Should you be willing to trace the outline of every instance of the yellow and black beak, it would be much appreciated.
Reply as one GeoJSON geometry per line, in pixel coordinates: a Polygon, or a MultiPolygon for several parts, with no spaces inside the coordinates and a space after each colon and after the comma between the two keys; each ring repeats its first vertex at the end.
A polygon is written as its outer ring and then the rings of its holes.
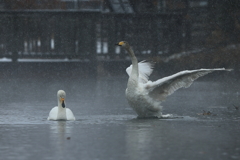
{"type": "Polygon", "coordinates": [[[124,41],[120,41],[119,43],[116,43],[116,45],[121,46],[124,44],[124,41]]]}
{"type": "Polygon", "coordinates": [[[65,108],[65,105],[64,100],[66,99],[62,98],[61,97],[60,101],[62,105],[63,108],[65,108]]]}

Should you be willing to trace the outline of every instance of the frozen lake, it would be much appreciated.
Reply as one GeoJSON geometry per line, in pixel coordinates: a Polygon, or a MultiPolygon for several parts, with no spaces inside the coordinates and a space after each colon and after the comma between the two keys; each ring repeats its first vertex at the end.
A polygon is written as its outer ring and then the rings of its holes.
{"type": "Polygon", "coordinates": [[[173,114],[177,118],[171,119],[137,119],[136,115],[128,105],[124,94],[127,81],[127,76],[111,76],[97,78],[85,77],[67,77],[64,73],[57,76],[57,78],[52,77],[16,76],[1,76],[1,99],[0,122],[0,151],[1,159],[6,160],[44,160],[73,160],[77,159],[88,160],[120,160],[124,159],[137,160],[161,159],[166,160],[208,160],[215,159],[219,160],[240,159],[240,110],[235,109],[234,105],[240,107],[240,82],[236,79],[229,78],[229,79],[212,80],[201,78],[195,82],[190,88],[179,90],[171,96],[163,103],[164,109],[163,114],[173,114]],[[47,121],[48,114],[51,108],[57,105],[57,98],[56,94],[59,89],[65,90],[67,95],[66,102],[66,106],[72,110],[77,120],[73,122],[71,121],[47,121]],[[211,112],[211,115],[202,115],[203,110],[211,112]]]}

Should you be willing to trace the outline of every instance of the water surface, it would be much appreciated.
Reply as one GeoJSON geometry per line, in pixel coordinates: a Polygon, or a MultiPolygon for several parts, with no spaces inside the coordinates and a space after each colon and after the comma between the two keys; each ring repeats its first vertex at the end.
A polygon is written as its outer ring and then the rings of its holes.
{"type": "Polygon", "coordinates": [[[124,95],[127,78],[126,76],[122,76],[108,77],[103,78],[94,78],[72,79],[64,78],[59,80],[32,77],[26,78],[11,78],[3,79],[1,85],[0,136],[0,151],[1,159],[8,160],[44,159],[49,160],[64,159],[73,160],[77,159],[90,160],[117,160],[128,159],[133,160],[166,159],[170,160],[215,159],[240,159],[240,109],[236,110],[234,106],[240,106],[240,83],[236,80],[228,79],[219,81],[202,79],[198,80],[189,89],[181,89],[168,98],[163,104],[164,107],[163,114],[173,114],[175,118],[165,119],[137,119],[136,115],[128,105],[124,95]],[[51,108],[57,105],[57,98],[56,94],[59,89],[65,90],[67,94],[66,102],[66,106],[72,110],[77,120],[75,121],[47,121],[47,117],[51,108]],[[212,113],[209,115],[203,115],[204,111],[212,113]]]}

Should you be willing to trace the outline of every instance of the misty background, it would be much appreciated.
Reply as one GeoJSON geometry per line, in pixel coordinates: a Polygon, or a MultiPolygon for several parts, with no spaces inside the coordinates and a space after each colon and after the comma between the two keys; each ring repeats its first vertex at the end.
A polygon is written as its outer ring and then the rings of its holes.
{"type": "Polygon", "coordinates": [[[188,65],[188,69],[203,67],[229,67],[239,70],[239,64],[240,16],[239,1],[235,0],[228,1],[204,0],[95,0],[54,0],[50,1],[38,0],[0,0],[0,17],[1,27],[0,32],[1,36],[0,43],[0,56],[6,61],[10,59],[14,62],[21,61],[21,59],[60,59],[71,60],[75,59],[83,61],[88,60],[93,62],[125,60],[129,59],[123,50],[115,46],[115,43],[122,40],[126,40],[130,43],[139,59],[152,59],[159,64],[166,63],[177,60],[179,69],[185,69],[184,65],[188,65]]]}

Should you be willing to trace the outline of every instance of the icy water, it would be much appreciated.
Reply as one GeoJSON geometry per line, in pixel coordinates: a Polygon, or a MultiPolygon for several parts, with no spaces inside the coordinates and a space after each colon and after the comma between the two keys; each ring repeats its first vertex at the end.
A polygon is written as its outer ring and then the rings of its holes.
{"type": "Polygon", "coordinates": [[[66,77],[62,79],[53,79],[31,77],[25,78],[14,77],[6,78],[1,80],[1,99],[0,122],[0,160],[69,160],[119,160],[125,159],[134,160],[148,160],[152,159],[156,160],[219,160],[240,159],[240,107],[238,111],[234,106],[240,106],[240,82],[232,79],[220,80],[207,80],[203,78],[196,81],[190,88],[179,90],[171,96],[163,103],[164,109],[163,114],[173,114],[175,118],[167,119],[137,119],[136,115],[128,105],[124,94],[126,86],[127,76],[114,76],[116,77],[94,78],[82,78],[69,79],[66,77]],[[75,121],[47,121],[47,117],[49,112],[52,107],[56,106],[57,100],[56,94],[59,89],[65,90],[67,94],[66,102],[66,106],[72,110],[77,120],[75,121]],[[212,113],[208,115],[203,115],[203,111],[212,113]]]}

